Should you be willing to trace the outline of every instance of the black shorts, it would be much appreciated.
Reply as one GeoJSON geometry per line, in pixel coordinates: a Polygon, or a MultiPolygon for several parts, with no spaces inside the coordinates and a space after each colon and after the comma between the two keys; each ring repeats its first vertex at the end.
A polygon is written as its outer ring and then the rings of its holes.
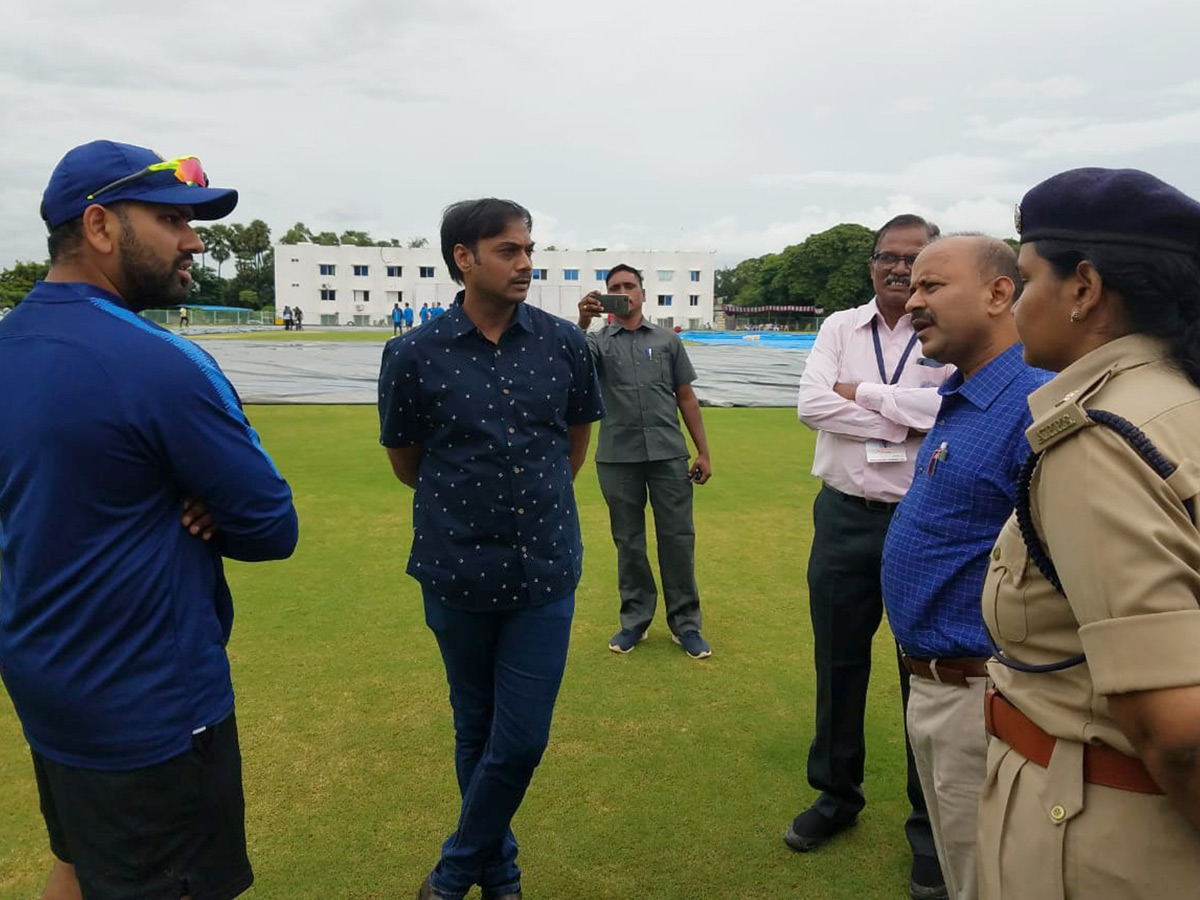
{"type": "Polygon", "coordinates": [[[226,719],[194,736],[192,749],[161,764],[128,771],[100,771],[66,766],[32,753],[42,810],[54,855],[75,867],[85,900],[177,900],[186,895],[195,900],[231,900],[251,886],[253,875],[246,849],[240,751],[235,718],[232,712],[226,719]]]}

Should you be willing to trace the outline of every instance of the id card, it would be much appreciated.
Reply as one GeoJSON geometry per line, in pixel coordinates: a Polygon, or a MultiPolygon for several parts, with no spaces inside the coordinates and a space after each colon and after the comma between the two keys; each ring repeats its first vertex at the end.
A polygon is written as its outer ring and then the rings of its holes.
{"type": "Polygon", "coordinates": [[[902,443],[891,443],[879,440],[869,440],[865,442],[867,462],[871,464],[896,463],[907,462],[906,446],[902,443]]]}

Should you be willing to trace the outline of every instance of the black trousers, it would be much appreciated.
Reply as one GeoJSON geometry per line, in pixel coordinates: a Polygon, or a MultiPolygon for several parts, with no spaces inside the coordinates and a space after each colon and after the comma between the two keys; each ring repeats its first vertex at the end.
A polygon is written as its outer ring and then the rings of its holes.
{"type": "MultiPolygon", "coordinates": [[[[813,629],[817,690],[815,731],[808,758],[808,781],[821,794],[813,805],[830,819],[842,820],[856,816],[866,803],[862,789],[865,759],[864,716],[871,665],[872,641],[883,615],[880,578],[883,545],[892,514],[891,507],[869,508],[860,501],[822,486],[813,507],[814,535],[807,573],[813,629]]],[[[912,809],[904,828],[914,855],[937,857],[927,811],[906,732],[907,793],[912,809]]],[[[902,704],[906,709],[909,692],[909,674],[901,662],[897,648],[902,704]]]]}

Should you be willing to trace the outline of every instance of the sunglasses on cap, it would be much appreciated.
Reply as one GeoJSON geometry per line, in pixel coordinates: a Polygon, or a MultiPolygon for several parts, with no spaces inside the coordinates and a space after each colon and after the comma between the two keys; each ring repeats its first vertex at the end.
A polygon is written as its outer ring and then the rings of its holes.
{"type": "Polygon", "coordinates": [[[190,186],[208,187],[208,179],[203,170],[200,160],[194,156],[186,156],[151,164],[140,171],[123,177],[107,184],[87,195],[86,200],[93,200],[100,195],[136,180],[161,171],[172,171],[177,179],[183,184],[190,186]]]}

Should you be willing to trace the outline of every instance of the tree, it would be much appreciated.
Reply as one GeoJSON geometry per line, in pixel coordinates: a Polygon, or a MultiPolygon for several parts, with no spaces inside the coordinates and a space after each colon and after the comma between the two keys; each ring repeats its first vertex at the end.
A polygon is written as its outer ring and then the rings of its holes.
{"type": "Polygon", "coordinates": [[[429,243],[425,237],[417,236],[410,239],[407,243],[407,247],[411,249],[418,249],[427,247],[429,243]]]}
{"type": "Polygon", "coordinates": [[[36,281],[44,280],[49,270],[50,265],[48,260],[44,262],[18,261],[10,268],[0,272],[0,307],[9,307],[17,305],[32,288],[36,281]]]}
{"type": "Polygon", "coordinates": [[[262,219],[254,219],[247,225],[244,234],[245,246],[252,257],[255,265],[261,268],[264,259],[264,255],[271,247],[270,228],[262,219]]]}
{"type": "Polygon", "coordinates": [[[207,228],[209,236],[207,243],[207,251],[217,263],[217,277],[220,278],[222,264],[229,259],[232,254],[231,239],[233,234],[228,226],[218,223],[207,228]]]}
{"type": "Polygon", "coordinates": [[[313,237],[313,243],[317,245],[326,246],[339,246],[339,240],[335,232],[321,232],[313,237]]]}
{"type": "Polygon", "coordinates": [[[211,243],[211,229],[205,226],[195,226],[194,230],[205,246],[205,250],[201,252],[201,268],[206,264],[206,254],[211,243]]]}
{"type": "Polygon", "coordinates": [[[376,245],[376,243],[366,231],[345,230],[340,237],[340,244],[345,245],[360,246],[367,247],[376,245]]]}
{"type": "Polygon", "coordinates": [[[303,222],[296,222],[283,236],[279,242],[290,245],[302,243],[308,243],[313,241],[313,234],[303,222]]]}

